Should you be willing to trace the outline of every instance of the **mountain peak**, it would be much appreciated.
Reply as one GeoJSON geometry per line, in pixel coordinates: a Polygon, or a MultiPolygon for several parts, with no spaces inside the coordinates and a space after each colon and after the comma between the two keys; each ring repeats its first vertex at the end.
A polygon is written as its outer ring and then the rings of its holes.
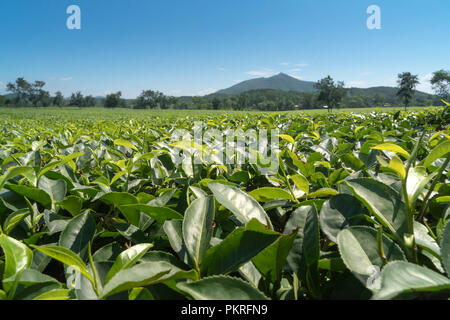
{"type": "Polygon", "coordinates": [[[239,94],[247,91],[259,89],[271,89],[284,91],[315,92],[314,82],[302,81],[282,72],[277,74],[270,77],[264,78],[257,78],[245,81],[231,87],[227,89],[221,90],[216,93],[220,94],[239,94]]]}

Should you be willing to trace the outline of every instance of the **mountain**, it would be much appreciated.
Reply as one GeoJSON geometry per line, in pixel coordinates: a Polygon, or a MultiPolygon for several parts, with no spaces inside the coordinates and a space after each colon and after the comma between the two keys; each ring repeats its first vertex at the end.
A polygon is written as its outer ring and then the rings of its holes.
{"type": "MultiPolygon", "coordinates": [[[[348,89],[348,94],[351,96],[359,96],[363,95],[368,96],[373,96],[377,95],[385,97],[395,97],[399,88],[380,86],[378,87],[362,88],[357,88],[353,87],[348,89]]],[[[416,90],[414,96],[417,100],[418,99],[430,98],[434,96],[431,94],[419,91],[416,90]]]]}
{"type": "Polygon", "coordinates": [[[252,90],[261,89],[271,89],[283,91],[290,91],[311,92],[315,92],[314,86],[314,82],[302,81],[283,73],[278,73],[280,74],[267,78],[258,78],[245,81],[235,85],[229,88],[221,90],[215,93],[218,94],[233,95],[238,94],[252,90]]]}
{"type": "MultiPolygon", "coordinates": [[[[237,84],[229,88],[218,91],[215,93],[207,96],[235,95],[253,90],[270,89],[281,91],[287,91],[304,92],[308,93],[317,91],[314,87],[315,82],[305,81],[300,80],[283,73],[278,73],[280,74],[267,78],[258,78],[245,81],[237,84]]],[[[398,89],[393,87],[379,86],[380,87],[362,88],[348,88],[348,96],[379,96],[383,98],[396,99],[396,94],[398,89]]],[[[433,97],[433,95],[425,92],[415,91],[415,99],[428,99],[433,97]]]]}

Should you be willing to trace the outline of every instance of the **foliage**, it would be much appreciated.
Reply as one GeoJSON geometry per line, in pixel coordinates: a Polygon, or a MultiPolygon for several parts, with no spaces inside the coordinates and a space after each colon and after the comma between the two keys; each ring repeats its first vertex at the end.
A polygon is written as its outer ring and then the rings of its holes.
{"type": "Polygon", "coordinates": [[[415,87],[419,84],[419,80],[417,75],[413,75],[409,72],[405,72],[398,75],[398,83],[399,89],[397,93],[397,97],[398,96],[403,100],[405,108],[405,112],[407,107],[410,103],[413,98],[414,94],[415,87]]]}
{"type": "MultiPolygon", "coordinates": [[[[10,299],[134,299],[138,296],[147,299],[343,299],[448,298],[450,287],[449,271],[450,234],[449,187],[450,131],[439,110],[430,109],[411,113],[391,112],[316,114],[293,113],[277,114],[252,113],[175,115],[157,113],[129,118],[117,114],[110,118],[99,119],[98,115],[74,117],[41,113],[25,114],[20,118],[0,117],[0,247],[0,298],[10,299]],[[181,150],[167,140],[176,129],[191,130],[198,120],[224,133],[227,128],[256,129],[280,129],[279,170],[265,177],[254,164],[176,163],[174,155],[181,150]]],[[[206,146],[184,145],[184,150],[192,154],[206,146]]]]}
{"type": "Polygon", "coordinates": [[[335,83],[333,79],[329,76],[325,77],[327,78],[322,79],[315,84],[315,88],[319,91],[318,96],[318,100],[325,103],[329,111],[332,112],[333,107],[338,106],[341,101],[347,93],[347,91],[344,87],[344,82],[339,82],[335,83]]]}
{"type": "Polygon", "coordinates": [[[107,108],[116,108],[123,107],[124,105],[124,103],[122,99],[121,100],[122,92],[118,91],[120,92],[110,94],[106,96],[106,98],[104,102],[104,106],[107,108]]]}
{"type": "Polygon", "coordinates": [[[450,71],[440,70],[435,72],[434,71],[431,81],[430,81],[433,87],[433,89],[438,96],[445,100],[449,100],[450,96],[450,71]]]}

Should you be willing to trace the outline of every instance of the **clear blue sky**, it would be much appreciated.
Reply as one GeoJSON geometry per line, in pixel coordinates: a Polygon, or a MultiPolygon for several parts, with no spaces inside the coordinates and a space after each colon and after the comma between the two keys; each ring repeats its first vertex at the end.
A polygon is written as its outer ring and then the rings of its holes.
{"type": "Polygon", "coordinates": [[[282,72],[307,80],[315,81],[329,74],[337,80],[344,80],[348,86],[394,85],[397,73],[408,71],[418,74],[423,82],[419,89],[430,91],[429,78],[431,73],[442,68],[450,70],[450,0],[444,0],[188,0],[0,0],[0,92],[4,92],[5,84],[20,76],[32,81],[42,80],[47,82],[47,89],[53,93],[60,89],[66,97],[73,91],[82,90],[84,94],[101,95],[121,90],[126,98],[136,97],[143,89],[154,89],[175,96],[204,94],[233,85],[240,81],[282,72]],[[82,12],[82,30],[68,30],[66,8],[73,4],[80,5],[82,12]],[[367,6],[377,4],[381,9],[382,30],[369,30],[366,26],[367,6]]]}

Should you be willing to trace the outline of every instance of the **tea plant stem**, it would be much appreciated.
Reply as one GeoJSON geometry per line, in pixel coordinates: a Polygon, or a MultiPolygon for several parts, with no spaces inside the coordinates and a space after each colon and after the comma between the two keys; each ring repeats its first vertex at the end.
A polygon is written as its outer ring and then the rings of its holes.
{"type": "Polygon", "coordinates": [[[89,242],[88,248],[89,262],[91,265],[93,275],[94,285],[93,283],[94,290],[98,298],[100,295],[100,293],[98,287],[98,278],[97,271],[94,264],[91,251],[91,242],[89,242]]]}
{"type": "Polygon", "coordinates": [[[434,198],[430,198],[433,192],[443,173],[443,172],[448,165],[450,161],[450,155],[448,155],[446,160],[444,164],[441,166],[437,175],[434,179],[431,186],[424,200],[425,205],[424,206],[419,217],[419,221],[423,221],[425,214],[433,199],[434,198]]]}

